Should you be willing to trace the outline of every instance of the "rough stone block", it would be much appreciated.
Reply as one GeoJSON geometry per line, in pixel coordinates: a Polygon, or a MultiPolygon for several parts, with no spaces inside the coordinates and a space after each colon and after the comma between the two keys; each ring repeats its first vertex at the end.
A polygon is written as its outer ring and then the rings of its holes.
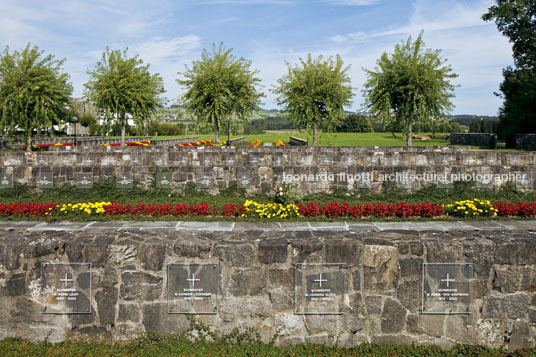
{"type": "Polygon", "coordinates": [[[116,313],[116,306],[118,297],[118,293],[117,289],[113,288],[106,288],[96,293],[95,298],[97,304],[97,308],[99,315],[99,320],[102,325],[112,325],[115,323],[116,313]]]}
{"type": "Polygon", "coordinates": [[[524,347],[530,347],[534,346],[534,340],[531,331],[530,326],[527,322],[518,320],[514,322],[511,333],[509,337],[508,348],[510,350],[515,350],[520,349],[524,347]]]}
{"type": "Polygon", "coordinates": [[[376,245],[365,245],[363,249],[364,283],[364,289],[371,289],[386,290],[395,288],[397,279],[399,274],[399,268],[398,253],[396,247],[392,246],[376,245]]]}
{"type": "Polygon", "coordinates": [[[119,307],[118,316],[117,321],[120,322],[132,321],[133,322],[139,322],[140,315],[140,311],[137,305],[138,304],[120,304],[119,307]]]}
{"type": "Polygon", "coordinates": [[[517,294],[512,294],[504,296],[504,305],[506,312],[506,317],[513,319],[519,318],[523,318],[527,315],[530,300],[527,294],[523,293],[515,293],[517,294]]]}
{"type": "Polygon", "coordinates": [[[321,255],[324,246],[322,242],[317,238],[311,238],[307,239],[299,239],[291,240],[291,244],[294,250],[293,254],[295,261],[301,263],[305,261],[312,262],[320,262],[323,258],[321,255]]]}
{"type": "Polygon", "coordinates": [[[231,275],[229,283],[229,292],[235,296],[256,295],[261,294],[266,284],[266,274],[263,270],[259,269],[242,269],[240,270],[235,270],[231,275]]]}
{"type": "Polygon", "coordinates": [[[8,274],[8,278],[6,278],[0,285],[0,297],[17,296],[24,296],[26,292],[26,280],[25,273],[14,273],[8,274]]]}
{"type": "Polygon", "coordinates": [[[147,333],[154,332],[165,334],[176,334],[185,332],[189,326],[189,322],[184,314],[168,314],[168,308],[166,303],[151,303],[143,306],[143,316],[142,323],[147,333]]]}
{"type": "Polygon", "coordinates": [[[397,289],[397,297],[401,304],[407,309],[412,312],[416,312],[420,310],[421,292],[422,292],[420,280],[414,280],[412,281],[405,281],[400,284],[397,289]]]}
{"type": "Polygon", "coordinates": [[[476,322],[476,333],[477,343],[497,348],[504,344],[504,335],[506,328],[506,323],[498,319],[478,319],[476,322]]]}
{"type": "Polygon", "coordinates": [[[156,300],[162,296],[162,288],[163,278],[140,272],[124,272],[122,275],[122,283],[120,289],[120,295],[123,300],[134,300],[138,299],[151,301],[156,300]]]}
{"type": "Polygon", "coordinates": [[[178,240],[174,243],[173,250],[175,254],[182,257],[201,258],[205,259],[209,258],[212,245],[211,241],[208,241],[192,237],[185,236],[178,240]]]}
{"type": "Polygon", "coordinates": [[[404,259],[400,259],[399,263],[400,265],[400,276],[404,278],[409,277],[417,277],[422,275],[422,263],[423,265],[422,259],[416,258],[406,258],[404,259]]]}
{"type": "Polygon", "coordinates": [[[400,333],[404,329],[406,321],[406,316],[407,312],[405,308],[397,301],[393,299],[388,297],[385,302],[383,307],[381,323],[381,329],[383,333],[400,333]]]}
{"type": "Polygon", "coordinates": [[[162,245],[143,245],[139,253],[140,264],[143,269],[151,271],[162,271],[163,265],[166,255],[166,246],[162,245]]]}
{"type": "Polygon", "coordinates": [[[91,244],[86,247],[85,252],[85,261],[92,263],[92,267],[96,268],[105,266],[109,260],[108,245],[103,245],[91,244]]]}
{"type": "Polygon", "coordinates": [[[380,296],[366,296],[365,299],[365,306],[367,314],[367,315],[376,314],[381,314],[382,310],[382,297],[380,296]]]}
{"type": "Polygon", "coordinates": [[[451,315],[446,317],[446,324],[445,337],[450,338],[454,340],[458,343],[471,343],[471,341],[474,341],[474,334],[475,336],[474,327],[475,321],[472,320],[473,317],[470,315],[451,315]]]}
{"type": "Polygon", "coordinates": [[[338,239],[327,239],[325,245],[325,263],[344,263],[351,267],[360,267],[361,265],[362,247],[360,243],[346,240],[338,239]]]}
{"type": "Polygon", "coordinates": [[[288,250],[288,241],[282,238],[280,239],[273,239],[261,240],[258,246],[258,258],[260,262],[264,264],[283,263],[287,260],[288,250]]]}
{"type": "Polygon", "coordinates": [[[225,242],[216,245],[214,249],[214,255],[222,259],[227,264],[234,267],[247,266],[251,266],[256,259],[256,254],[255,247],[252,245],[254,244],[246,243],[225,242]]]}
{"type": "Polygon", "coordinates": [[[269,280],[272,286],[277,287],[294,287],[294,271],[291,269],[284,269],[274,268],[268,270],[269,280]]]}

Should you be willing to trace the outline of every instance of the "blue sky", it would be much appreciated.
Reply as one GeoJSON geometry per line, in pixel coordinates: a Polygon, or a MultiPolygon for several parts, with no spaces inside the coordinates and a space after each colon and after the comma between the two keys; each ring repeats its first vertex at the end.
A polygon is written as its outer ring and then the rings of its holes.
{"type": "Polygon", "coordinates": [[[345,64],[352,65],[348,72],[354,88],[353,104],[348,110],[359,111],[363,107],[362,86],[366,79],[363,68],[372,69],[383,52],[392,52],[395,45],[410,35],[416,37],[423,29],[426,48],[442,49],[442,55],[458,74],[454,114],[496,115],[502,101],[494,95],[502,79],[502,68],[512,64],[511,45],[497,30],[493,23],[485,23],[479,17],[493,4],[493,0],[181,0],[177,1],[165,0],[142,1],[136,0],[0,0],[0,47],[10,46],[10,50],[22,48],[29,42],[60,58],[66,58],[64,68],[71,76],[75,96],[80,97],[88,77],[86,71],[92,68],[107,46],[113,49],[129,48],[129,55],[139,54],[144,61],[151,64],[151,71],[160,73],[164,79],[167,99],[174,100],[184,91],[175,81],[188,64],[199,58],[203,48],[211,49],[213,43],[223,42],[227,47],[232,47],[236,56],[251,60],[253,68],[258,70],[265,94],[263,108],[276,108],[275,97],[270,90],[277,80],[286,73],[286,61],[292,64],[308,54],[330,56],[340,54],[345,64]]]}

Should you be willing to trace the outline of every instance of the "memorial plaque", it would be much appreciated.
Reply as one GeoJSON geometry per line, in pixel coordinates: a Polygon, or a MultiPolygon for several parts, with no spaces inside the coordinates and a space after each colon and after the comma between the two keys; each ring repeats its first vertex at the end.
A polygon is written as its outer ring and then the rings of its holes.
{"type": "Polygon", "coordinates": [[[136,156],[134,156],[131,161],[132,166],[133,165],[136,165],[137,166],[142,164],[142,161],[140,157],[136,156]]]}
{"type": "Polygon", "coordinates": [[[423,270],[422,301],[422,314],[467,314],[471,313],[471,283],[473,276],[473,267],[471,263],[423,263],[423,270]]]}
{"type": "Polygon", "coordinates": [[[327,156],[322,156],[320,162],[321,165],[324,166],[330,166],[331,164],[331,159],[327,156]]]}
{"type": "Polygon", "coordinates": [[[155,159],[155,165],[158,166],[166,166],[167,164],[166,160],[163,158],[159,158],[155,159]]]}
{"type": "Polygon", "coordinates": [[[13,188],[13,176],[12,174],[2,173],[0,175],[0,189],[8,189],[13,188]]]}
{"type": "Polygon", "coordinates": [[[426,165],[428,164],[427,159],[428,158],[424,155],[418,155],[416,159],[416,165],[421,166],[426,165]]]}
{"type": "Polygon", "coordinates": [[[4,166],[18,166],[22,165],[22,161],[21,159],[17,157],[18,158],[13,158],[4,160],[4,166]]]}
{"type": "Polygon", "coordinates": [[[517,176],[515,184],[517,189],[521,189],[528,190],[533,188],[533,176],[532,172],[517,172],[516,175],[521,179],[517,179],[517,176]]]}
{"type": "Polygon", "coordinates": [[[225,162],[226,166],[233,166],[235,165],[235,161],[234,157],[228,157],[225,162]]]}
{"type": "Polygon", "coordinates": [[[91,263],[72,263],[68,264],[46,263],[41,263],[41,299],[42,313],[59,314],[84,314],[91,313],[91,263]]]}
{"type": "Polygon", "coordinates": [[[89,189],[93,187],[93,174],[91,173],[76,173],[76,187],[82,189],[89,189]]]}
{"type": "Polygon", "coordinates": [[[441,174],[437,174],[437,178],[436,183],[437,188],[450,189],[452,189],[454,185],[453,186],[452,174],[450,173],[439,173],[441,174]]]}
{"type": "Polygon", "coordinates": [[[355,158],[351,156],[347,156],[345,160],[345,165],[348,166],[352,166],[356,164],[357,162],[355,158]]]}
{"type": "Polygon", "coordinates": [[[492,181],[491,175],[482,175],[485,176],[480,179],[477,179],[476,186],[477,188],[482,189],[493,189],[493,179],[492,181]],[[489,176],[491,177],[487,177],[488,176],[489,176]]]}
{"type": "Polygon", "coordinates": [[[159,188],[163,188],[168,189],[172,188],[172,173],[170,172],[158,172],[156,175],[156,187],[159,188]]]}
{"type": "Polygon", "coordinates": [[[51,173],[41,173],[41,174],[37,179],[36,183],[38,188],[45,189],[49,189],[53,188],[53,174],[51,173]]]}
{"type": "Polygon", "coordinates": [[[401,160],[402,161],[400,156],[398,155],[392,157],[392,165],[394,166],[398,166],[401,164],[401,160]]]}
{"type": "Polygon", "coordinates": [[[396,178],[396,185],[398,188],[407,189],[411,189],[412,185],[412,183],[409,179],[409,174],[407,178],[406,175],[397,175],[396,178]]]}
{"type": "Polygon", "coordinates": [[[253,174],[250,172],[238,172],[236,175],[237,182],[237,186],[240,188],[246,188],[250,187],[253,183],[253,174]]]}
{"type": "Polygon", "coordinates": [[[179,164],[182,166],[187,166],[188,164],[188,160],[184,157],[183,157],[179,160],[179,164]]]}
{"type": "Polygon", "coordinates": [[[129,189],[133,187],[133,181],[131,178],[131,174],[129,173],[123,173],[123,174],[116,177],[116,187],[122,189],[129,189]]]}
{"type": "Polygon", "coordinates": [[[82,162],[85,165],[91,165],[95,162],[94,161],[93,155],[89,155],[85,156],[82,162]]]}
{"type": "Polygon", "coordinates": [[[296,264],[295,277],[295,314],[312,315],[342,314],[345,295],[347,291],[346,280],[346,268],[345,264],[296,264]]]}
{"type": "Polygon", "coordinates": [[[257,155],[249,155],[249,163],[253,165],[257,165],[260,161],[259,156],[257,155]]]}
{"type": "Polygon", "coordinates": [[[101,160],[101,165],[104,166],[114,166],[118,164],[118,161],[113,157],[106,157],[101,160]]]}
{"type": "Polygon", "coordinates": [[[508,160],[507,160],[509,165],[519,165],[520,163],[520,159],[519,155],[511,155],[507,156],[508,160]]]}
{"type": "Polygon", "coordinates": [[[196,177],[196,183],[197,187],[202,188],[208,188],[214,185],[214,180],[212,176],[208,174],[201,174],[196,177]]]}
{"type": "Polygon", "coordinates": [[[199,264],[195,263],[187,264],[174,263],[167,266],[167,291],[168,313],[189,314],[216,314],[217,310],[218,287],[219,281],[219,271],[218,264],[199,264]]]}
{"type": "Polygon", "coordinates": [[[440,158],[440,164],[443,165],[448,165],[449,163],[449,156],[447,155],[441,155],[440,158]]]}
{"type": "Polygon", "coordinates": [[[43,155],[40,155],[36,156],[36,166],[47,166],[47,158],[43,155]]]}

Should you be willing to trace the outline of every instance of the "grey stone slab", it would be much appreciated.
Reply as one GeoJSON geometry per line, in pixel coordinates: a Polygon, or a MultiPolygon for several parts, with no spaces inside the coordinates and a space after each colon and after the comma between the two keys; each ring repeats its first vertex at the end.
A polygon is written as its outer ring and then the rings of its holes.
{"type": "Polygon", "coordinates": [[[129,222],[131,221],[125,221],[121,227],[123,229],[137,229],[144,230],[163,229],[167,229],[172,230],[176,228],[177,222],[171,221],[135,221],[129,222]]]}
{"type": "Polygon", "coordinates": [[[282,225],[281,223],[277,222],[263,222],[259,223],[241,222],[236,222],[233,228],[233,231],[248,231],[257,230],[270,232],[271,231],[280,231],[284,230],[283,225],[286,225],[286,223],[282,225]]]}
{"type": "Polygon", "coordinates": [[[107,222],[99,221],[95,221],[89,226],[87,226],[82,229],[85,230],[116,230],[120,229],[124,226],[127,221],[111,221],[107,222]]]}
{"type": "Polygon", "coordinates": [[[12,222],[1,222],[0,225],[0,229],[7,230],[23,230],[27,229],[32,228],[43,223],[35,221],[16,221],[12,222]]]}
{"type": "Polygon", "coordinates": [[[501,225],[495,222],[489,221],[480,221],[470,222],[468,221],[463,223],[471,228],[478,230],[503,230],[508,229],[504,227],[506,226],[501,226],[501,225]]]}
{"type": "Polygon", "coordinates": [[[344,222],[310,222],[311,229],[316,231],[319,230],[331,230],[344,231],[348,230],[348,225],[344,222]]]}
{"type": "Polygon", "coordinates": [[[529,221],[522,221],[523,223],[524,224],[532,228],[529,229],[536,229],[536,220],[531,220],[529,221]]]}
{"type": "Polygon", "coordinates": [[[348,226],[348,230],[352,231],[361,230],[373,230],[378,231],[378,228],[371,222],[362,222],[357,223],[353,222],[346,222],[347,226],[348,226]]]}
{"type": "Polygon", "coordinates": [[[187,230],[208,231],[233,231],[234,222],[203,222],[191,221],[182,222],[175,228],[178,230],[187,230]]]}
{"type": "Polygon", "coordinates": [[[59,222],[46,223],[44,222],[28,229],[30,231],[75,231],[80,229],[87,225],[87,222],[76,222],[63,221],[59,222]]]}

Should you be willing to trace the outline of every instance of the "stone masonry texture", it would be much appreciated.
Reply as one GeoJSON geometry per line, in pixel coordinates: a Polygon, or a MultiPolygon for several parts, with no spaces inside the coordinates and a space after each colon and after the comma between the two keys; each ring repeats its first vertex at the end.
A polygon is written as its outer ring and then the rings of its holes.
{"type": "Polygon", "coordinates": [[[187,222],[168,223],[116,222],[69,223],[5,222],[0,224],[0,338],[17,335],[37,342],[46,338],[51,342],[80,339],[112,342],[130,339],[144,332],[177,333],[184,332],[188,325],[185,314],[168,314],[166,266],[172,263],[214,263],[219,265],[217,313],[197,317],[217,331],[226,332],[235,327],[253,326],[267,340],[280,328],[277,344],[285,345],[308,341],[349,346],[364,342],[436,344],[447,347],[457,343],[471,343],[513,349],[533,346],[536,341],[536,223],[531,220],[492,229],[480,229],[467,223],[453,224],[448,228],[437,221],[425,226],[415,223],[361,223],[305,224],[300,230],[284,223],[263,225],[231,223],[219,231],[211,222],[189,229],[187,222]],[[344,264],[347,274],[347,297],[340,315],[295,315],[294,283],[296,264],[337,263],[344,264]],[[469,315],[422,315],[422,263],[473,263],[472,298],[469,315]],[[42,314],[40,263],[74,263],[92,263],[91,314],[42,314]]]}
{"type": "MultiPolygon", "coordinates": [[[[248,194],[261,192],[270,193],[286,179],[292,178],[291,182],[306,194],[332,191],[336,189],[349,191],[367,189],[377,192],[383,191],[385,182],[397,186],[396,174],[418,175],[443,174],[471,175],[469,185],[477,186],[477,181],[472,175],[481,174],[496,175],[488,188],[497,188],[507,183],[508,174],[527,174],[526,181],[519,189],[532,190],[536,187],[532,176],[536,170],[536,152],[491,152],[470,150],[466,147],[254,147],[128,147],[121,149],[113,147],[63,147],[47,152],[0,152],[0,163],[2,174],[13,174],[13,181],[35,186],[44,174],[53,173],[55,186],[75,185],[78,174],[91,174],[94,182],[115,181],[117,176],[128,174],[141,187],[153,187],[157,172],[171,172],[171,190],[182,192],[191,187],[214,195],[229,187],[245,188],[248,194]],[[364,185],[360,175],[372,175],[371,185],[364,185]]],[[[435,185],[435,181],[429,180],[412,180],[403,186],[404,190],[415,191],[429,185],[435,185]]],[[[487,182],[484,177],[480,182],[487,182]]]]}

